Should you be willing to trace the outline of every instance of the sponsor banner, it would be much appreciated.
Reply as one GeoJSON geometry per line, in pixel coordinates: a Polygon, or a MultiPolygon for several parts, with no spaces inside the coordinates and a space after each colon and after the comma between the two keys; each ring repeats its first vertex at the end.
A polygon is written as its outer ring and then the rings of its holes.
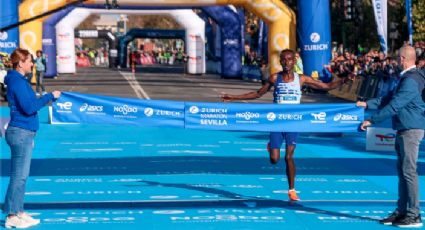
{"type": "Polygon", "coordinates": [[[364,115],[363,109],[357,107],[353,104],[317,104],[295,105],[259,104],[223,103],[193,103],[185,102],[185,127],[196,129],[229,130],[263,131],[292,132],[357,132],[359,124],[363,119],[364,115]]]}
{"type": "Polygon", "coordinates": [[[389,151],[393,152],[395,149],[395,143],[396,131],[390,128],[368,127],[367,131],[366,146],[366,150],[369,151],[389,151]]]}
{"type": "Polygon", "coordinates": [[[146,100],[119,98],[76,93],[65,93],[53,104],[52,117],[52,123],[87,123],[110,124],[125,124],[141,126],[165,126],[196,129],[223,130],[230,130],[294,132],[357,132],[360,123],[364,117],[364,110],[355,106],[355,104],[317,104],[295,105],[259,104],[183,102],[152,100],[146,100]]]}
{"type": "Polygon", "coordinates": [[[184,103],[171,101],[159,101],[119,98],[76,93],[70,93],[64,92],[58,100],[53,103],[52,120],[52,124],[65,123],[80,123],[103,124],[124,124],[142,126],[153,126],[184,127],[184,103]]]}

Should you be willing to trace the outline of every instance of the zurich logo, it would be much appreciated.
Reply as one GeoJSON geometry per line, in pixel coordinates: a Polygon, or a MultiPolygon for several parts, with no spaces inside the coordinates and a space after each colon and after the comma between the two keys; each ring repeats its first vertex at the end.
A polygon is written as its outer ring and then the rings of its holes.
{"type": "Polygon", "coordinates": [[[7,40],[8,38],[8,34],[5,30],[5,32],[0,32],[0,40],[7,40]]]}
{"type": "Polygon", "coordinates": [[[318,33],[314,32],[310,35],[310,38],[311,42],[316,43],[320,41],[320,35],[318,33]]]}
{"type": "Polygon", "coordinates": [[[267,119],[270,121],[274,121],[276,118],[276,114],[272,112],[271,112],[267,114],[267,119]]]}
{"type": "Polygon", "coordinates": [[[149,117],[153,115],[154,112],[152,108],[145,108],[144,110],[144,114],[149,117]]]}
{"type": "Polygon", "coordinates": [[[199,112],[199,108],[196,106],[192,106],[189,108],[189,112],[193,114],[195,114],[199,112]]]}
{"type": "Polygon", "coordinates": [[[89,104],[86,103],[82,104],[82,105],[79,110],[80,110],[80,112],[86,111],[88,107],[88,105],[89,104]]]}

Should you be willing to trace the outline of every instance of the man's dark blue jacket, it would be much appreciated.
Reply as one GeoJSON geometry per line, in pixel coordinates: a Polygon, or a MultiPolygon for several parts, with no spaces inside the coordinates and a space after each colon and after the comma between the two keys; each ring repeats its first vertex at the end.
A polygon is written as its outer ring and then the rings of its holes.
{"type": "Polygon", "coordinates": [[[425,85],[425,75],[421,74],[415,67],[403,74],[398,85],[394,91],[381,98],[372,99],[367,102],[367,109],[379,109],[378,112],[371,117],[371,123],[379,123],[391,117],[393,129],[397,130],[418,129],[425,129],[425,104],[422,98],[422,91],[425,85]]]}
{"type": "Polygon", "coordinates": [[[10,109],[10,121],[9,126],[17,127],[32,131],[37,131],[39,127],[39,122],[37,112],[43,107],[50,101],[54,99],[53,94],[49,93],[38,99],[37,98],[29,83],[24,76],[15,70],[10,70],[5,78],[5,83],[7,86],[7,96],[8,102],[10,109]]]}

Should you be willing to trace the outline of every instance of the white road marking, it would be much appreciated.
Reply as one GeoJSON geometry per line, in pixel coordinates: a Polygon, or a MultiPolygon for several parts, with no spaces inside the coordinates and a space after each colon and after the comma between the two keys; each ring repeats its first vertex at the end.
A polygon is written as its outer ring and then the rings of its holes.
{"type": "Polygon", "coordinates": [[[105,151],[110,152],[114,152],[121,151],[122,153],[123,149],[121,148],[99,148],[97,149],[70,149],[70,152],[107,152],[105,151]]]}
{"type": "Polygon", "coordinates": [[[151,99],[148,95],[143,89],[139,83],[136,79],[134,74],[130,73],[124,73],[120,71],[119,72],[128,82],[135,92],[138,98],[143,98],[149,100],[151,99]]]}

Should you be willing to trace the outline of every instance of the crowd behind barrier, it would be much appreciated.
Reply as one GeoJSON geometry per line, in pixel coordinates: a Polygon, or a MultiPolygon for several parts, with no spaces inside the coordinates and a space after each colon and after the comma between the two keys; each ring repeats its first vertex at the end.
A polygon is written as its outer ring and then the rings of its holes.
{"type": "MultiPolygon", "coordinates": [[[[388,56],[377,50],[372,49],[367,52],[361,49],[355,53],[349,51],[345,49],[341,45],[333,49],[331,62],[327,65],[325,65],[321,73],[312,74],[313,79],[322,76],[338,78],[342,78],[351,76],[354,80],[350,84],[342,85],[340,88],[330,91],[332,95],[352,101],[361,100],[366,100],[371,98],[380,97],[395,89],[399,81],[401,69],[399,68],[397,60],[398,52],[388,56]]],[[[256,81],[263,81],[269,77],[264,75],[269,71],[264,71],[267,67],[264,60],[258,58],[256,52],[246,48],[244,59],[243,74],[242,78],[245,80],[256,81]]],[[[425,71],[425,42],[420,41],[415,44],[417,59],[416,65],[419,70],[425,71]]],[[[296,60],[295,71],[299,73],[303,73],[303,67],[302,60],[297,51],[296,60]]]]}
{"type": "Polygon", "coordinates": [[[177,50],[170,50],[168,49],[164,51],[160,50],[156,50],[146,51],[141,50],[130,52],[130,58],[127,60],[130,60],[136,64],[141,65],[168,64],[166,65],[181,64],[187,62],[187,56],[181,49],[177,50]]]}
{"type": "Polygon", "coordinates": [[[103,66],[108,66],[108,52],[104,47],[96,49],[76,47],[76,65],[79,67],[103,66]]]}
{"type": "MultiPolygon", "coordinates": [[[[380,97],[395,89],[399,81],[401,69],[399,68],[397,59],[398,53],[394,53],[393,55],[387,55],[377,50],[371,50],[367,52],[363,52],[359,51],[357,55],[340,47],[333,51],[333,58],[330,64],[325,66],[323,73],[328,74],[337,75],[341,77],[346,77],[350,75],[355,76],[355,80],[350,85],[339,88],[330,92],[333,95],[350,100],[366,100],[371,98],[380,97]]],[[[421,41],[415,44],[417,59],[417,68],[425,72],[425,43],[421,41]]]]}

